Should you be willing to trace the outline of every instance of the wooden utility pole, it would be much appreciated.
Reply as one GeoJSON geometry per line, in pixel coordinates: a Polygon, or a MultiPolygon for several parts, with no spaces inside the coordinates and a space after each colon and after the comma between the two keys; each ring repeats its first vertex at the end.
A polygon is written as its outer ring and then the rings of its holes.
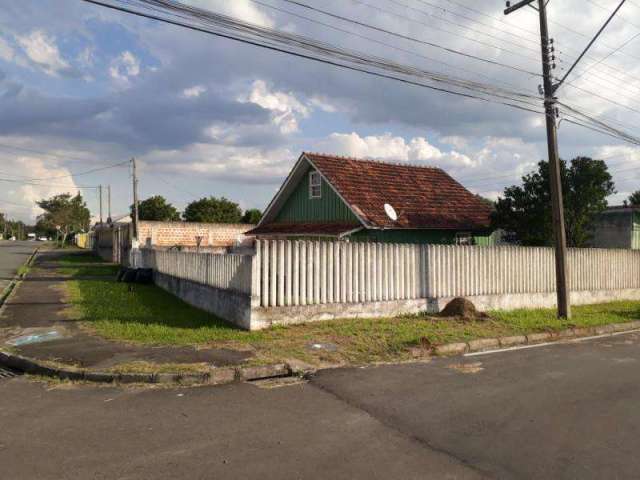
{"type": "Polygon", "coordinates": [[[138,245],[138,224],[139,220],[138,203],[138,183],[136,166],[136,162],[135,158],[131,158],[132,166],[133,190],[133,239],[136,249],[138,245]]]}
{"type": "MultiPolygon", "coordinates": [[[[555,253],[556,286],[558,313],[558,317],[567,319],[571,317],[567,276],[567,250],[560,162],[558,150],[556,115],[556,105],[555,88],[552,79],[552,61],[551,57],[552,41],[549,36],[545,0],[537,0],[538,5],[540,29],[543,78],[544,99],[549,163],[549,174],[555,253]]],[[[505,15],[531,4],[536,0],[523,0],[512,6],[508,2],[505,15]]]]}

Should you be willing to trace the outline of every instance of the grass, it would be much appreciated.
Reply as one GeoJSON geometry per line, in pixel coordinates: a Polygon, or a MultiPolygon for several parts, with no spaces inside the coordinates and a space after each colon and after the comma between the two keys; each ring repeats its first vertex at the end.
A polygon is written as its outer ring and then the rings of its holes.
{"type": "Polygon", "coordinates": [[[58,274],[73,277],[95,277],[108,276],[115,277],[119,269],[118,265],[105,262],[102,258],[91,252],[81,252],[83,253],[68,254],[58,257],[52,262],[58,267],[54,270],[58,274]]]}
{"type": "Polygon", "coordinates": [[[56,272],[62,275],[67,275],[73,277],[100,276],[110,276],[115,277],[119,269],[118,265],[105,264],[107,265],[87,266],[86,265],[80,266],[61,267],[56,269],[56,272]]]}
{"type": "Polygon", "coordinates": [[[91,252],[84,252],[80,253],[77,253],[62,255],[55,259],[55,263],[62,265],[74,265],[88,263],[105,263],[103,259],[99,256],[91,252]]]}
{"type": "Polygon", "coordinates": [[[252,363],[264,363],[295,358],[312,364],[331,363],[362,363],[380,361],[398,361],[412,358],[412,347],[491,337],[560,330],[573,326],[580,327],[594,326],[640,319],[640,302],[624,301],[596,305],[573,307],[574,316],[570,322],[557,320],[553,309],[492,312],[490,320],[470,322],[426,316],[411,316],[377,319],[352,319],[312,323],[252,332],[240,330],[213,315],[192,307],[154,285],[135,285],[130,292],[129,285],[106,280],[73,280],[66,283],[73,309],[73,316],[83,321],[98,334],[113,339],[150,344],[181,345],[208,345],[229,348],[247,349],[256,352],[252,363]],[[335,351],[309,349],[312,343],[331,343],[337,347],[335,351]]]}
{"type": "Polygon", "coordinates": [[[23,276],[29,273],[30,269],[30,266],[25,264],[25,265],[20,266],[17,271],[17,274],[21,276],[23,276]]]}

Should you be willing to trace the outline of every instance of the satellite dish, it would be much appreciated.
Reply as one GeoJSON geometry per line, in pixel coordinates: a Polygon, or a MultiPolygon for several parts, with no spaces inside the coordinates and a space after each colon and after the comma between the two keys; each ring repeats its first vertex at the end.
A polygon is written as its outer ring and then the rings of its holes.
{"type": "Polygon", "coordinates": [[[384,209],[387,216],[393,221],[397,221],[398,217],[398,216],[395,210],[390,204],[386,203],[384,205],[384,209]]]}

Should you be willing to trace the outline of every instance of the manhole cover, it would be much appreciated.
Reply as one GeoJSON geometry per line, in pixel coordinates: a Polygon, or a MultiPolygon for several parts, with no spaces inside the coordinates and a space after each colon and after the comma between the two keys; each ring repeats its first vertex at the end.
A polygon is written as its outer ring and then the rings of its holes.
{"type": "Polygon", "coordinates": [[[18,375],[18,373],[5,367],[0,366],[0,380],[6,379],[8,378],[12,378],[18,375]]]}

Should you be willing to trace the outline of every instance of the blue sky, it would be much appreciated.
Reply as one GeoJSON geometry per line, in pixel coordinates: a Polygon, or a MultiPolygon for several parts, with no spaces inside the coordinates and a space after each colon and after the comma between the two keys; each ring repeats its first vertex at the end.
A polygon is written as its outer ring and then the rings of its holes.
{"type": "MultiPolygon", "coordinates": [[[[451,96],[306,61],[112,11],[77,0],[23,0],[5,5],[0,13],[0,178],[11,181],[0,182],[0,210],[30,222],[38,212],[32,202],[52,194],[98,185],[112,185],[113,215],[125,212],[131,200],[129,171],[123,167],[75,177],[67,175],[119,162],[135,156],[139,160],[141,197],[162,194],[181,209],[191,200],[208,195],[225,196],[248,208],[264,208],[302,150],[440,166],[474,191],[493,198],[545,157],[546,147],[542,118],[538,115],[451,96]]],[[[450,0],[354,1],[307,2],[397,32],[536,71],[536,16],[523,11],[505,24],[501,16],[502,1],[473,3],[473,10],[450,0]],[[395,16],[371,8],[378,6],[394,12],[395,16]],[[514,38],[530,49],[515,46],[514,38]]],[[[562,93],[564,99],[637,132],[639,124],[640,64],[640,22],[634,23],[640,10],[632,1],[608,29],[584,65],[592,67],[562,93]],[[601,84],[609,82],[608,100],[584,93],[584,88],[601,91],[601,84]],[[616,54],[611,49],[630,41],[616,54]]],[[[189,3],[264,26],[287,30],[403,62],[418,62],[406,54],[332,31],[247,0],[197,0],[189,3]]],[[[619,193],[610,200],[616,203],[640,186],[640,149],[561,121],[560,132],[561,156],[589,155],[608,158],[619,193]]],[[[580,23],[582,32],[595,32],[616,1],[552,2],[550,12],[560,71],[571,63],[571,52],[579,51],[587,40],[570,27],[580,23]]],[[[537,79],[418,46],[376,35],[378,39],[446,63],[458,74],[512,83],[535,95],[537,79]]],[[[92,213],[98,213],[95,189],[84,189],[92,213]]],[[[291,8],[281,0],[264,0],[262,4],[291,8]]],[[[421,67],[438,69],[423,58],[421,67]]],[[[340,24],[356,33],[375,34],[340,24]]]]}

